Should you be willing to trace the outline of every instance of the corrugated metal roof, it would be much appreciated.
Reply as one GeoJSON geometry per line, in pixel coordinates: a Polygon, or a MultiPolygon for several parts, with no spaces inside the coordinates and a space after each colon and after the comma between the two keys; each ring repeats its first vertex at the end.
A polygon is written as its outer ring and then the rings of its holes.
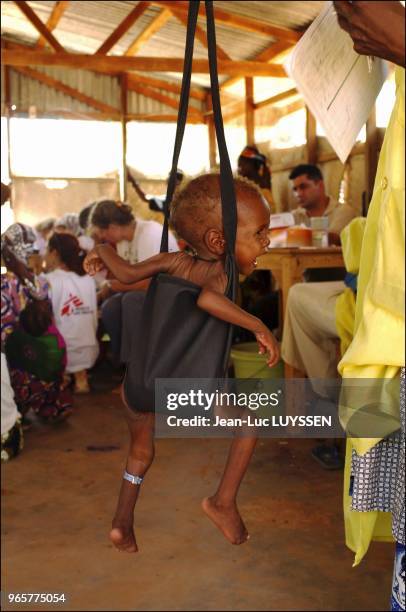
{"type": "Polygon", "coordinates": [[[262,22],[285,28],[297,30],[301,30],[306,26],[317,16],[325,2],[323,1],[284,1],[252,0],[247,2],[241,1],[215,1],[214,6],[235,14],[252,18],[262,22]]]}
{"type": "MultiPolygon", "coordinates": [[[[67,50],[84,53],[94,53],[116,27],[138,3],[128,1],[72,0],[53,33],[58,40],[67,50]]],[[[319,1],[227,1],[214,1],[214,6],[231,13],[281,27],[300,30],[309,24],[319,12],[325,2],[319,1]]],[[[41,68],[42,71],[110,105],[118,107],[120,95],[116,80],[103,75],[96,75],[90,72],[55,68],[41,68]]],[[[218,45],[234,60],[252,59],[275,41],[269,36],[237,29],[218,23],[216,27],[218,45]]],[[[51,89],[14,72],[12,81],[13,101],[17,98],[18,104],[25,104],[29,96],[33,96],[30,102],[46,111],[54,104],[71,106],[72,110],[84,110],[87,106],[60,92],[50,93],[51,89]]],[[[143,45],[138,54],[144,56],[160,57],[164,55],[183,58],[186,28],[173,16],[158,32],[143,45]]],[[[2,36],[22,42],[33,44],[38,40],[38,33],[13,1],[5,0],[1,2],[2,24],[2,36]]],[[[151,5],[112,49],[111,54],[123,54],[128,47],[162,9],[157,6],[151,5]]],[[[129,112],[168,113],[168,107],[133,92],[129,97],[129,112]]],[[[46,22],[56,2],[48,0],[35,0],[28,3],[42,21],[46,22]]],[[[196,39],[194,56],[198,58],[207,58],[207,49],[196,39]]],[[[193,75],[193,84],[209,87],[209,75],[193,75]]],[[[180,82],[181,74],[152,75],[180,82]]],[[[199,19],[199,25],[205,30],[204,19],[199,19]]],[[[243,93],[237,86],[236,94],[243,93]]]]}
{"type": "MultiPolygon", "coordinates": [[[[123,1],[77,0],[70,3],[53,33],[61,44],[72,51],[93,53],[138,2],[123,1]]],[[[213,3],[230,13],[246,16],[259,21],[293,29],[302,29],[311,22],[321,9],[323,1],[291,1],[277,2],[264,0],[258,1],[230,1],[213,3]]],[[[271,39],[260,34],[238,30],[221,24],[216,25],[218,44],[234,59],[249,59],[271,43],[271,39]]],[[[173,57],[182,57],[185,38],[185,27],[173,16],[142,48],[142,55],[162,55],[163,52],[173,57]]],[[[34,43],[38,38],[38,33],[12,1],[6,0],[1,2],[2,18],[2,33],[16,36],[34,43]]],[[[123,53],[134,39],[162,9],[156,6],[150,6],[113,48],[112,53],[117,54],[123,53]]],[[[28,3],[40,19],[46,22],[51,12],[55,2],[47,0],[36,0],[28,3]]],[[[207,53],[201,43],[196,41],[196,57],[205,57],[207,53]]],[[[204,28],[204,20],[200,19],[198,24],[204,28]]]]}
{"type": "MultiPolygon", "coordinates": [[[[10,73],[10,87],[12,94],[12,104],[16,106],[15,113],[27,112],[30,106],[35,106],[37,113],[49,114],[66,112],[77,113],[96,112],[94,108],[68,95],[16,71],[11,68],[10,73]]],[[[120,109],[120,88],[117,78],[82,70],[71,70],[55,67],[41,67],[36,70],[61,82],[107,105],[120,109]]],[[[132,91],[128,91],[127,109],[129,114],[175,114],[176,110],[162,103],[132,91]]],[[[170,99],[178,101],[179,97],[176,93],[156,89],[170,99]]],[[[199,110],[203,110],[203,106],[195,98],[191,105],[199,110]]],[[[4,92],[2,87],[2,113],[4,104],[4,92]]]]}
{"type": "MultiPolygon", "coordinates": [[[[16,112],[28,110],[29,106],[35,106],[38,113],[64,112],[83,113],[89,111],[91,107],[65,94],[17,72],[11,69],[10,74],[10,83],[12,94],[12,102],[16,107],[16,112]]],[[[120,108],[120,91],[116,78],[81,70],[66,70],[55,67],[43,67],[37,71],[56,79],[73,88],[85,94],[113,107],[120,108]]]]}

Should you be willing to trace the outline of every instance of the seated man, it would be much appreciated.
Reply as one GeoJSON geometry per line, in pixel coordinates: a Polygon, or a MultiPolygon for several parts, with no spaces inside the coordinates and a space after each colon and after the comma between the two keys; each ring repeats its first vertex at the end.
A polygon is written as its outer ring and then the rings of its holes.
{"type": "Polygon", "coordinates": [[[357,214],[355,210],[347,204],[341,204],[335,200],[331,196],[327,195],[323,178],[321,171],[317,166],[309,164],[300,164],[291,171],[289,178],[292,182],[292,188],[300,206],[292,211],[297,224],[303,223],[310,227],[310,218],[315,217],[328,216],[329,240],[330,244],[340,244],[340,239],[339,234],[344,228],[357,214]]]}
{"type": "MultiPolygon", "coordinates": [[[[323,384],[323,379],[333,379],[338,377],[337,370],[338,357],[337,344],[340,339],[342,354],[351,342],[355,311],[356,279],[360,258],[362,241],[366,219],[358,216],[341,233],[343,252],[347,273],[345,281],[314,283],[300,283],[293,285],[289,291],[284,323],[281,353],[283,360],[293,367],[307,375],[316,394],[324,398],[329,398],[328,385],[323,384]]],[[[323,446],[313,450],[313,454],[323,465],[323,458],[319,456],[324,454],[324,468],[342,467],[335,448],[323,446]]]]}
{"type": "MultiPolygon", "coordinates": [[[[317,166],[309,164],[302,164],[297,166],[291,171],[289,178],[292,182],[292,189],[299,203],[298,207],[292,211],[296,224],[304,224],[310,227],[310,218],[315,217],[328,217],[328,232],[329,244],[340,245],[340,233],[344,228],[357,214],[355,210],[347,204],[340,204],[333,198],[326,194],[325,184],[320,170],[317,166]]],[[[328,269],[319,269],[305,270],[304,279],[308,282],[336,281],[343,280],[345,273],[345,268],[332,268],[328,269]]]]}

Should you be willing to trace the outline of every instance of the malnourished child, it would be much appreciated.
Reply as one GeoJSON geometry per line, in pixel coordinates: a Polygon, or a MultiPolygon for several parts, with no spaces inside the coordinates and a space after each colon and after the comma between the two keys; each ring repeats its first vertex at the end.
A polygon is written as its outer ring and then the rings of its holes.
{"type": "MultiPolygon", "coordinates": [[[[253,332],[259,345],[259,352],[268,354],[267,362],[270,368],[279,361],[278,344],[269,329],[257,318],[245,312],[224,295],[227,284],[225,269],[226,245],[222,225],[220,179],[216,174],[205,174],[191,181],[176,197],[171,207],[171,222],[178,235],[185,240],[194,252],[161,253],[142,262],[132,265],[122,260],[110,245],[98,245],[85,259],[85,269],[91,275],[106,266],[121,283],[132,283],[163,273],[182,278],[202,287],[196,306],[215,317],[253,332]]],[[[154,454],[153,428],[155,416],[151,405],[151,412],[139,412],[136,406],[129,406],[123,394],[131,440],[129,453],[116,511],[113,521],[110,539],[120,551],[134,552],[138,551],[133,530],[133,514],[141,483],[153,460],[154,454]]],[[[233,438],[224,472],[217,490],[213,496],[205,498],[202,503],[203,510],[232,544],[242,544],[249,536],[238,510],[236,500],[238,490],[251,458],[256,442],[255,436],[233,438]]],[[[238,272],[247,276],[255,270],[258,257],[265,253],[268,245],[269,207],[255,184],[240,178],[234,179],[237,204],[237,227],[235,256],[238,272]]]]}

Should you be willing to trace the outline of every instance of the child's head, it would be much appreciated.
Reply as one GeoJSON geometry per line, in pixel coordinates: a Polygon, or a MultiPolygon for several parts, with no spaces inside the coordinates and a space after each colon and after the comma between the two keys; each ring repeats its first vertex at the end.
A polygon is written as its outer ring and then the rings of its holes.
{"type": "Polygon", "coordinates": [[[86,274],[83,267],[83,264],[86,254],[81,248],[77,239],[77,238],[69,234],[54,233],[49,240],[46,256],[47,268],[54,269],[60,267],[64,267],[69,271],[74,272],[80,276],[82,276],[86,274]]]}
{"type": "MultiPolygon", "coordinates": [[[[171,222],[176,232],[193,248],[200,254],[211,257],[220,258],[225,254],[226,246],[222,223],[220,181],[220,176],[216,174],[205,174],[189,182],[187,186],[179,192],[175,198],[171,208],[171,222]]],[[[234,181],[237,204],[237,231],[235,252],[237,265],[241,273],[249,274],[255,269],[257,257],[264,253],[269,243],[268,234],[270,212],[269,207],[258,188],[255,184],[243,178],[237,177],[234,181]]]]}
{"type": "Polygon", "coordinates": [[[24,331],[30,335],[38,337],[44,335],[52,322],[52,311],[50,303],[46,300],[34,300],[29,302],[20,314],[20,323],[24,331]]]}

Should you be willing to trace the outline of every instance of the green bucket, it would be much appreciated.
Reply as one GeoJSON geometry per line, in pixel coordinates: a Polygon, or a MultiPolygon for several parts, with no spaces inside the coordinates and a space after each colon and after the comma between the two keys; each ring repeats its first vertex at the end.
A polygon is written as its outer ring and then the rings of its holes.
{"type": "MultiPolygon", "coordinates": [[[[258,344],[255,342],[236,344],[231,348],[231,356],[234,366],[237,392],[247,394],[265,392],[267,385],[260,380],[284,379],[284,364],[281,359],[274,367],[270,368],[267,364],[265,355],[258,353],[258,344]]],[[[280,414],[282,409],[280,405],[272,408],[261,406],[255,412],[257,417],[269,417],[270,414],[280,414]]]]}
{"type": "Polygon", "coordinates": [[[280,379],[284,378],[284,363],[281,359],[274,367],[269,368],[266,362],[267,356],[258,353],[258,345],[255,341],[249,343],[243,343],[233,346],[231,350],[231,357],[233,362],[235,374],[235,378],[240,379],[246,378],[263,379],[271,379],[273,378],[280,379]]]}

